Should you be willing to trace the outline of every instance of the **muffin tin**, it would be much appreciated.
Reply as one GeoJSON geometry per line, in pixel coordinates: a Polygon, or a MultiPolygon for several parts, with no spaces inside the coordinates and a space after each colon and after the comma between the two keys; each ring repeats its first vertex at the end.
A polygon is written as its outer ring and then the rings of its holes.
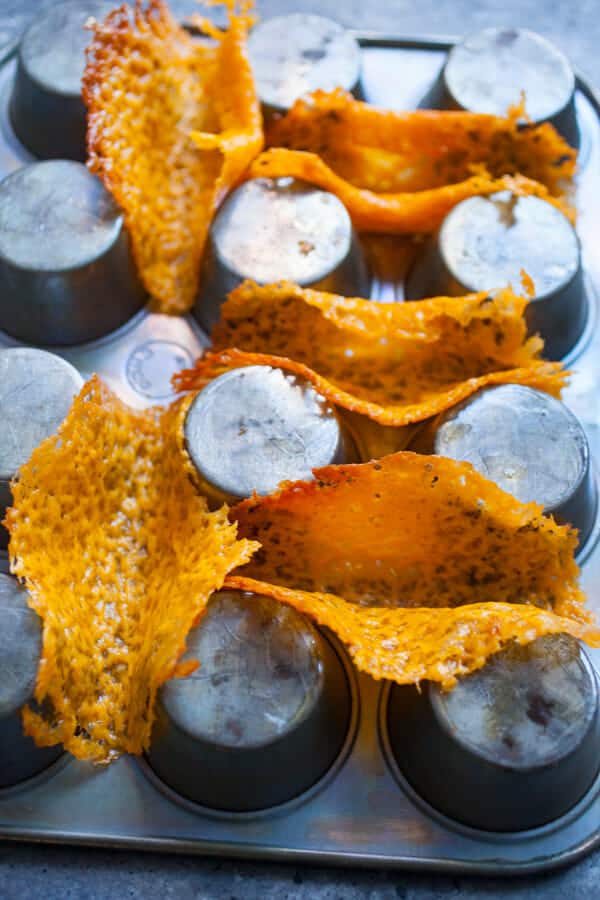
{"type": "MultiPolygon", "coordinates": [[[[190,635],[189,649],[202,657],[203,667],[187,679],[167,683],[161,690],[151,748],[145,759],[124,758],[103,770],[52,751],[43,760],[14,726],[14,698],[0,707],[0,764],[16,739],[28,744],[15,752],[25,768],[5,780],[13,783],[0,789],[0,835],[4,837],[265,858],[492,873],[530,872],[571,862],[600,842],[600,746],[597,685],[600,651],[584,651],[566,639],[538,641],[518,653],[500,655],[447,697],[431,686],[420,693],[356,674],[339,642],[292,611],[265,599],[223,591],[212,599],[206,620],[190,635]]],[[[1,314],[0,361],[30,353],[35,373],[57,357],[65,361],[53,398],[28,408],[18,389],[0,397],[0,489],[21,462],[14,453],[16,431],[35,443],[55,428],[79,379],[97,371],[127,402],[138,407],[171,401],[170,374],[191,364],[208,340],[197,320],[216,315],[223,293],[246,273],[216,252],[227,204],[215,220],[201,294],[194,314],[179,319],[155,314],[143,306],[120,217],[107,197],[76,161],[36,161],[13,131],[11,107],[17,61],[9,58],[0,69],[0,176],[0,232],[4,193],[10,214],[12,191],[42,173],[41,189],[26,188],[27,205],[17,204],[20,240],[0,249],[1,314]],[[73,209],[38,203],[56,164],[73,190],[73,209]],[[84,312],[112,276],[127,301],[108,291],[102,314],[84,312]],[[85,234],[84,245],[68,237],[69,229],[85,234]],[[60,252],[81,254],[65,266],[60,252]],[[10,311],[21,306],[21,325],[10,311]],[[43,306],[50,291],[59,301],[43,306]],[[127,302],[127,322],[117,318],[127,302]]],[[[415,449],[471,459],[482,471],[538,497],[561,518],[581,527],[578,561],[591,606],[600,613],[600,564],[595,466],[600,454],[600,334],[595,326],[600,262],[593,254],[600,213],[600,99],[578,78],[573,99],[580,152],[578,239],[570,238],[564,279],[533,302],[540,316],[531,326],[560,336],[547,296],[561,297],[559,306],[579,309],[580,318],[566,345],[553,347],[575,371],[562,403],[514,385],[483,392],[425,427],[414,439],[415,449]],[[467,440],[472,415],[500,435],[467,440]],[[569,276],[576,284],[576,299],[563,299],[569,276]]],[[[263,366],[245,371],[243,388],[235,371],[218,380],[192,405],[186,420],[186,446],[201,483],[212,487],[211,501],[242,495],[273,470],[297,478],[297,465],[354,459],[359,453],[334,413],[307,385],[263,366]],[[196,449],[209,433],[217,455],[226,434],[232,472],[238,477],[250,450],[267,445],[274,461],[236,484],[204,470],[196,449]],[[229,418],[211,411],[211,394],[223,390],[236,400],[229,418]],[[273,396],[273,414],[256,407],[256,391],[273,396]]],[[[450,104],[439,94],[450,41],[353,34],[360,47],[360,91],[368,102],[401,110],[432,102],[450,104]]],[[[307,283],[329,283],[342,292],[360,294],[367,290],[360,244],[345,223],[344,249],[307,283]],[[353,264],[346,290],[339,271],[344,258],[353,264]]],[[[1,613],[36,648],[35,620],[24,607],[24,593],[9,575],[0,575],[1,613]]],[[[10,667],[21,700],[31,695],[32,675],[2,643],[0,665],[10,667]]],[[[403,300],[409,267],[393,285],[370,272],[372,300],[403,300]]],[[[412,278],[425,253],[440,255],[439,236],[411,262],[412,278]]],[[[296,192],[323,203],[319,192],[291,184],[292,207],[296,192]]],[[[290,193],[290,182],[268,186],[268,191],[290,193]]],[[[317,253],[324,233],[318,221],[314,236],[317,253]]],[[[311,44],[303,63],[319,62],[311,44]]],[[[8,572],[8,560],[0,549],[0,571],[8,572]]],[[[38,381],[51,392],[54,376],[38,381]]],[[[245,189],[264,193],[264,183],[245,189]]]]}

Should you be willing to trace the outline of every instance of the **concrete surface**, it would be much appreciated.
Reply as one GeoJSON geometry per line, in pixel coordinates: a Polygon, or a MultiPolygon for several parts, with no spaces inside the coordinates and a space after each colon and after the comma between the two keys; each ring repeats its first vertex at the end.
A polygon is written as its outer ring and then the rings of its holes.
{"type": "MultiPolygon", "coordinates": [[[[549,876],[510,880],[482,879],[340,869],[285,866],[123,852],[0,843],[0,899],[9,900],[92,898],[96,900],[117,900],[121,898],[175,900],[359,900],[433,900],[438,897],[471,900],[512,896],[525,900],[542,897],[546,900],[576,900],[600,898],[600,850],[569,869],[549,876]]],[[[576,68],[600,85],[600,0],[502,0],[352,0],[344,3],[331,0],[261,0],[258,11],[265,17],[288,11],[307,11],[328,15],[349,26],[407,34],[460,34],[490,25],[517,25],[531,28],[549,37],[568,55],[576,68]]],[[[48,0],[0,0],[0,46],[19,30],[30,15],[46,4],[48,0]]]]}

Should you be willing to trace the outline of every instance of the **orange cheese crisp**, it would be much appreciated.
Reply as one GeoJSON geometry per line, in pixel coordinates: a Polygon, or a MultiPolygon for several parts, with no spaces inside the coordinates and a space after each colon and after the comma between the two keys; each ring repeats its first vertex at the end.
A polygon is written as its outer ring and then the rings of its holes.
{"type": "Polygon", "coordinates": [[[400,684],[417,684],[424,679],[439,682],[446,688],[452,688],[459,677],[482,667],[490,656],[498,652],[511,641],[526,644],[546,634],[568,633],[600,647],[600,632],[588,626],[532,606],[497,603],[478,603],[455,608],[433,609],[386,609],[357,606],[336,595],[295,590],[239,576],[227,576],[226,587],[268,596],[293,607],[322,626],[331,629],[347,647],[356,667],[376,679],[388,679],[400,684]]]}
{"type": "Polygon", "coordinates": [[[212,334],[215,349],[197,362],[195,368],[180,373],[175,379],[178,389],[196,389],[227,369],[256,364],[274,365],[308,379],[320,393],[339,406],[364,415],[384,425],[400,426],[423,420],[446,409],[488,384],[521,383],[558,395],[566,377],[559,364],[542,362],[538,357],[543,343],[536,337],[527,339],[524,313],[527,301],[506,289],[492,297],[482,292],[461,298],[438,298],[422,301],[387,304],[317,292],[288,283],[260,287],[248,281],[232,293],[222,308],[222,318],[212,334]]]}
{"type": "Polygon", "coordinates": [[[330,93],[318,92],[298,100],[287,115],[273,124],[266,138],[270,149],[253,163],[252,176],[297,176],[334,193],[345,203],[356,226],[363,231],[396,233],[432,231],[454,205],[469,196],[510,189],[518,193],[535,193],[550,200],[561,195],[575,173],[576,153],[549,124],[535,125],[518,121],[518,111],[505,118],[464,112],[417,111],[404,113],[383,110],[358,101],[340,89],[330,93]]]}
{"type": "Polygon", "coordinates": [[[536,503],[523,504],[477,473],[468,463],[401,452],[369,464],[328,467],[315,471],[315,481],[288,483],[277,494],[245,500],[231,511],[242,535],[263,545],[244,569],[225,579],[227,587],[264,593],[299,609],[333,630],[347,644],[358,667],[377,678],[386,677],[405,684],[427,678],[451,686],[458,675],[474,670],[510,640],[526,643],[546,633],[566,632],[600,646],[600,632],[594,627],[578,582],[578,570],[573,557],[577,533],[567,526],[558,526],[536,503]]]}
{"type": "Polygon", "coordinates": [[[247,31],[250,20],[246,3],[237,15],[234,0],[226,0],[229,11],[229,27],[224,33],[205,23],[210,40],[194,38],[178,25],[162,0],[136,1],[135,11],[124,5],[95,26],[83,82],[83,96],[88,108],[88,167],[100,177],[124,212],[139,273],[147,290],[164,312],[182,312],[191,306],[196,293],[203,248],[211,218],[224,195],[234,186],[263,144],[262,119],[246,48],[247,31]]]}
{"type": "Polygon", "coordinates": [[[34,699],[43,707],[24,711],[25,730],[42,746],[60,742],[77,757],[105,763],[126,751],[139,754],[149,743],[156,691],[167,678],[190,671],[188,663],[177,668],[188,632],[200,617],[212,592],[220,588],[227,572],[248,560],[256,545],[236,538],[236,526],[228,522],[226,508],[209,513],[205,499],[195,491],[181,462],[178,432],[183,406],[134,412],[120,401],[95,377],[84,386],[57,435],[45,441],[35,451],[13,485],[14,506],[7,513],[12,571],[26,582],[31,606],[43,619],[43,648],[34,699]]]}

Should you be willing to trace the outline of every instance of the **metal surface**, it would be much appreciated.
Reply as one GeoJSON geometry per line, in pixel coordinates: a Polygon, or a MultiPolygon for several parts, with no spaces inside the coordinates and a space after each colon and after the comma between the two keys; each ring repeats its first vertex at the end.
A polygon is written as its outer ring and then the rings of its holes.
{"type": "Polygon", "coordinates": [[[504,115],[510,107],[518,106],[524,94],[527,115],[535,122],[550,121],[574,147],[578,145],[579,137],[574,105],[575,77],[568,60],[556,47],[539,35],[525,29],[505,29],[489,28],[468,36],[451,50],[441,78],[444,94],[441,105],[481,113],[504,115]]]}
{"type": "MultiPolygon", "coordinates": [[[[94,373],[99,374],[124,401],[136,408],[144,408],[153,405],[165,405],[173,400],[174,394],[170,381],[173,374],[191,365],[207,344],[207,340],[191,317],[177,317],[154,313],[144,309],[121,328],[99,340],[71,347],[52,347],[52,352],[67,360],[87,379],[94,373]]],[[[0,348],[19,346],[17,341],[0,332],[0,348]]]]}
{"type": "Polygon", "coordinates": [[[200,626],[189,635],[187,646],[192,657],[202,661],[200,669],[187,678],[170,681],[161,689],[148,761],[159,778],[181,795],[208,808],[239,813],[264,809],[290,801],[315,785],[331,768],[344,746],[351,719],[351,687],[343,665],[331,646],[302,615],[268,598],[233,592],[222,592],[214,596],[200,626]]]}
{"type": "Polygon", "coordinates": [[[548,394],[520,385],[499,385],[482,391],[442,415],[432,426],[431,451],[441,456],[470,462],[477,470],[523,502],[538,502],[561,523],[570,523],[579,530],[580,547],[584,546],[594,526],[597,508],[597,491],[591,466],[588,442],[582,425],[565,405],[548,394]]]}
{"type": "Polygon", "coordinates": [[[86,111],[81,95],[81,81],[85,66],[85,49],[92,37],[85,25],[92,17],[101,20],[115,7],[111,0],[68,0],[49,9],[34,19],[26,31],[19,46],[17,70],[10,105],[10,118],[15,133],[26,148],[40,159],[53,158],[86,161],[86,111]]]}
{"type": "Polygon", "coordinates": [[[0,326],[13,336],[27,342],[53,345],[79,343],[104,336],[129,320],[145,302],[145,292],[136,274],[122,217],[114,202],[99,180],[89,173],[83,164],[71,161],[51,160],[28,165],[7,176],[0,184],[0,326]]]}
{"type": "Polygon", "coordinates": [[[0,180],[9,174],[27,163],[35,161],[35,156],[23,146],[15,134],[9,116],[9,106],[12,93],[17,63],[15,59],[11,59],[0,68],[0,180]]]}
{"type": "Polygon", "coordinates": [[[36,746],[32,739],[23,735],[20,708],[31,700],[35,686],[39,657],[42,645],[41,620],[28,606],[26,592],[13,577],[0,573],[0,788],[11,786],[30,778],[49,767],[61,754],[60,747],[41,748],[36,746]]]}
{"type": "Polygon", "coordinates": [[[82,386],[83,380],[78,372],[68,363],[59,357],[41,350],[30,348],[12,348],[0,350],[0,481],[9,481],[28,458],[35,447],[55,432],[66,415],[74,397],[82,386]]]}
{"type": "Polygon", "coordinates": [[[309,384],[294,376],[266,366],[252,366],[227,372],[213,381],[195,398],[186,416],[184,431],[187,451],[197,471],[203,489],[219,506],[225,501],[248,497],[255,491],[260,494],[271,493],[282,481],[310,478],[312,469],[332,463],[347,461],[344,436],[333,409],[309,384]]]}
{"type": "Polygon", "coordinates": [[[291,178],[268,179],[260,178],[245,182],[232,193],[222,205],[211,226],[204,259],[200,290],[194,313],[202,326],[209,331],[219,318],[220,308],[228,293],[247,278],[261,284],[289,280],[303,286],[345,294],[368,295],[368,280],[363,256],[346,209],[336,196],[291,178]]]}
{"type": "MultiPolygon", "coordinates": [[[[0,349],[0,521],[11,502],[10,482],[38,444],[55,432],[67,413],[73,399],[83,384],[80,374],[68,363],[59,357],[37,349],[16,347],[9,349],[0,349]]],[[[7,534],[4,527],[0,525],[0,549],[7,546],[7,534]]]]}
{"type": "Polygon", "coordinates": [[[520,288],[522,270],[533,280],[535,292],[526,312],[531,334],[539,333],[545,341],[544,354],[548,359],[561,359],[573,349],[584,331],[589,311],[581,265],[579,243],[574,229],[565,216],[551,204],[536,197],[515,197],[509,192],[502,192],[488,197],[472,197],[458,204],[446,217],[437,235],[430,239],[415,261],[406,281],[406,295],[409,300],[433,296],[460,296],[470,292],[490,290],[511,285],[516,291],[520,288]]]}
{"type": "MultiPolygon", "coordinates": [[[[356,735],[324,780],[299,798],[273,810],[243,814],[230,814],[200,809],[159,784],[145,762],[125,757],[104,771],[72,759],[62,761],[29,785],[0,791],[0,831],[4,837],[42,841],[60,841],[292,861],[442,870],[454,873],[512,874],[545,870],[572,862],[600,843],[600,777],[572,810],[548,825],[517,834],[480,831],[447,819],[414,793],[385,750],[385,731],[379,728],[378,708],[385,708],[386,686],[358,675],[359,704],[353,704],[353,716],[360,710],[356,735]]],[[[184,348],[184,354],[194,354],[204,339],[187,320],[142,314],[115,335],[87,347],[59,351],[87,374],[96,368],[125,399],[141,406],[153,401],[137,388],[154,380],[128,379],[128,360],[134,359],[142,375],[149,367],[157,377],[152,392],[164,392],[161,403],[168,399],[168,378],[159,386],[160,367],[153,368],[144,355],[149,344],[162,342],[184,348]]],[[[415,107],[441,70],[449,43],[442,40],[372,36],[363,40],[363,91],[368,101],[396,109],[415,107]]],[[[591,90],[579,80],[576,105],[582,136],[582,170],[579,177],[579,230],[584,268],[595,308],[595,290],[600,281],[600,260],[597,255],[600,149],[599,104],[591,90]]],[[[593,458],[600,460],[600,332],[591,328],[585,346],[580,347],[566,401],[585,427],[593,458]]],[[[580,559],[583,585],[593,609],[600,613],[600,554],[597,542],[598,523],[580,559]]],[[[402,296],[402,285],[375,284],[373,297],[380,300],[387,292],[402,296]]],[[[589,653],[596,670],[600,667],[600,651],[589,653]]],[[[0,161],[5,151],[0,140],[0,161]]]]}
{"type": "Polygon", "coordinates": [[[551,822],[567,812],[583,797],[599,773],[600,718],[597,681],[593,670],[574,639],[561,635],[538,639],[526,647],[515,647],[495,656],[484,668],[465,678],[449,694],[430,684],[421,693],[413,687],[391,686],[381,727],[386,730],[385,740],[397,766],[416,791],[437,810],[466,825],[495,832],[520,832],[551,822]]]}
{"type": "Polygon", "coordinates": [[[259,97],[267,111],[286,111],[300,96],[318,89],[326,91],[339,87],[349,91],[357,90],[360,77],[361,55],[359,45],[352,36],[338,24],[321,16],[297,13],[265,20],[251,31],[248,46],[259,97]]]}

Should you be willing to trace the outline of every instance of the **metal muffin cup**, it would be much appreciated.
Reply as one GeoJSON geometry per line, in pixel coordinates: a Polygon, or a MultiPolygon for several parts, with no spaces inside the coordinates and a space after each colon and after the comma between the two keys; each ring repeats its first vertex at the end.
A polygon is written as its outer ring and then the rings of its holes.
{"type": "Polygon", "coordinates": [[[0,328],[19,340],[46,346],[69,345],[94,340],[111,332],[130,319],[144,304],[146,294],[137,276],[121,214],[100,182],[81,163],[59,160],[29,164],[13,173],[0,182],[0,328]]]}
{"type": "MultiPolygon", "coordinates": [[[[12,503],[10,483],[38,445],[55,432],[67,414],[73,400],[83,384],[83,380],[77,371],[62,358],[38,349],[22,347],[0,349],[0,522],[4,517],[6,510],[12,503]]],[[[8,532],[0,525],[0,550],[8,545],[8,532]]]]}
{"type": "Polygon", "coordinates": [[[431,683],[420,692],[414,687],[391,686],[382,709],[381,725],[390,760],[420,798],[437,811],[461,824],[488,831],[519,832],[542,826],[564,815],[584,797],[596,778],[600,762],[600,722],[597,679],[593,667],[575,640],[565,635],[543,637],[525,647],[512,647],[493,657],[482,669],[461,679],[452,692],[446,693],[431,683]]]}
{"type": "Polygon", "coordinates": [[[10,787],[38,774],[51,765],[63,753],[60,747],[37,747],[32,739],[24,734],[21,719],[21,708],[32,699],[42,645],[41,620],[27,605],[27,593],[12,576],[0,574],[0,694],[0,788],[10,787]]]}
{"type": "Polygon", "coordinates": [[[501,116],[506,115],[510,107],[519,104],[523,92],[528,117],[535,123],[550,122],[572,147],[577,148],[581,140],[575,106],[575,77],[569,62],[560,50],[540,35],[526,29],[491,27],[466,36],[451,49],[437,79],[421,102],[422,107],[454,110],[461,109],[476,113],[486,113],[501,116]]]}
{"type": "Polygon", "coordinates": [[[303,379],[281,370],[267,366],[251,366],[232,370],[218,377],[196,395],[187,412],[184,424],[185,450],[195,470],[198,484],[213,506],[236,502],[256,492],[263,495],[275,491],[282,481],[312,479],[312,469],[331,464],[351,462],[357,458],[351,435],[337,416],[334,408],[303,379]]]}
{"type": "Polygon", "coordinates": [[[10,120],[16,136],[27,149],[40,159],[69,159],[84,162],[86,158],[86,111],[81,95],[81,81],[85,66],[85,49],[91,39],[91,35],[84,25],[92,17],[102,20],[114,5],[106,0],[68,0],[52,6],[34,19],[25,32],[19,46],[17,67],[10,104],[10,120]]]}
{"type": "Polygon", "coordinates": [[[347,736],[352,713],[351,693],[345,668],[330,643],[301,614],[266,597],[223,591],[215,594],[203,619],[188,637],[188,654],[200,660],[200,668],[188,678],[170,680],[160,692],[157,704],[157,716],[147,760],[155,775],[180,796],[204,807],[234,813],[257,811],[282,804],[304,793],[324,776],[337,759],[347,736]]]}
{"type": "Polygon", "coordinates": [[[250,34],[248,48],[258,93],[266,116],[285,113],[302,96],[317,90],[330,91],[339,87],[360,96],[361,51],[358,43],[352,35],[335,22],[321,16],[302,13],[295,13],[268,19],[258,24],[250,34]]]}
{"type": "Polygon", "coordinates": [[[529,333],[541,335],[545,342],[544,354],[547,359],[562,359],[572,350],[584,331],[589,311],[583,276],[579,241],[573,227],[564,215],[548,202],[532,196],[518,198],[506,191],[487,197],[472,197],[461,202],[446,217],[438,233],[426,242],[408,274],[405,287],[406,299],[413,300],[434,296],[460,296],[472,292],[497,290],[511,285],[515,293],[521,291],[521,274],[523,270],[534,280],[535,292],[528,305],[526,315],[529,333]]]}
{"type": "MultiPolygon", "coordinates": [[[[7,549],[9,541],[9,534],[2,522],[7,509],[12,505],[12,497],[9,480],[0,480],[0,564],[2,561],[2,555],[7,549]]],[[[0,567],[0,572],[3,570],[0,567]]]]}
{"type": "Polygon", "coordinates": [[[550,395],[519,384],[507,384],[485,388],[456,406],[429,421],[413,440],[411,449],[471,463],[477,471],[523,502],[537,502],[543,505],[545,513],[554,516],[559,524],[570,524],[579,530],[579,552],[583,549],[593,530],[597,515],[598,499],[596,482],[591,462],[589,445],[584,428],[565,404],[550,395]]]}
{"type": "Polygon", "coordinates": [[[287,280],[303,286],[348,296],[369,296],[369,280],[365,260],[347,210],[336,196],[301,181],[289,178],[257,178],[244,183],[231,193],[219,210],[212,224],[205,250],[199,290],[193,313],[202,327],[209,333],[219,319],[220,309],[228,293],[248,278],[262,285],[287,280]]]}

